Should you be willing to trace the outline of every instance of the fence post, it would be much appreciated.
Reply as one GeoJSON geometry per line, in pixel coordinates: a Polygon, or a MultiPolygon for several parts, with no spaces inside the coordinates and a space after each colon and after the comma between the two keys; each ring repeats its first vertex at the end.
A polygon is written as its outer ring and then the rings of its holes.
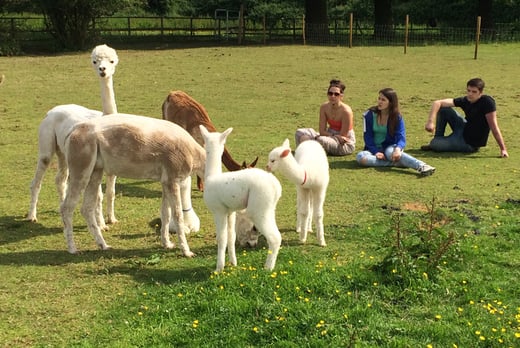
{"type": "Polygon", "coordinates": [[[262,27],[263,41],[264,46],[266,43],[266,15],[264,14],[262,18],[262,27]]]}
{"type": "Polygon", "coordinates": [[[481,18],[481,16],[478,16],[477,19],[477,24],[476,33],[475,44],[474,59],[476,60],[477,58],[479,41],[480,39],[481,18]]]}
{"type": "Polygon", "coordinates": [[[130,17],[127,17],[127,25],[128,35],[130,38],[131,34],[131,28],[130,17]]]}
{"type": "Polygon", "coordinates": [[[302,32],[303,40],[303,44],[306,45],[306,41],[305,28],[305,15],[303,15],[302,18],[302,32]]]}
{"type": "Polygon", "coordinates": [[[404,54],[408,53],[407,52],[408,38],[408,30],[409,20],[409,16],[407,13],[405,21],[405,33],[404,50],[404,54]]]}
{"type": "Polygon", "coordinates": [[[349,30],[349,48],[352,48],[353,44],[353,14],[351,11],[350,15],[349,30]]]}

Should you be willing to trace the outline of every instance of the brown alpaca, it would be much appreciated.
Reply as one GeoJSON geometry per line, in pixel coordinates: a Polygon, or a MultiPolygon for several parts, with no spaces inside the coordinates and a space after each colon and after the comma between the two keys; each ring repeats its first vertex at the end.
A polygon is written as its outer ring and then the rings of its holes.
{"type": "MultiPolygon", "coordinates": [[[[207,112],[203,106],[183,91],[171,91],[166,98],[162,106],[162,111],[163,119],[170,121],[179,125],[186,130],[202,146],[204,146],[204,141],[200,131],[199,125],[204,125],[209,132],[215,132],[217,131],[210,119],[207,112]]],[[[258,157],[248,166],[245,161],[241,164],[237,163],[231,156],[225,147],[222,157],[222,162],[229,171],[236,171],[249,167],[255,167],[257,163],[258,157]]],[[[197,177],[197,185],[199,190],[203,191],[203,183],[202,178],[197,177]]]]}

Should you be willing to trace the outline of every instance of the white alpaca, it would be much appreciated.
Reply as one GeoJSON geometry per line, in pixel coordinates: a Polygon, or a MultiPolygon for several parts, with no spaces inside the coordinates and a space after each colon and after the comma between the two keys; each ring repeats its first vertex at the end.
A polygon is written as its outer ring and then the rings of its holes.
{"type": "Polygon", "coordinates": [[[236,211],[244,209],[253,222],[258,231],[264,235],[270,248],[264,267],[270,271],[274,268],[281,243],[281,235],[276,224],[275,215],[276,206],[281,194],[281,185],[275,176],[260,169],[252,168],[231,172],[222,173],[222,167],[221,160],[226,139],[233,128],[228,129],[222,133],[215,132],[211,133],[201,124],[200,129],[204,139],[206,154],[204,201],[214,217],[218,249],[216,272],[224,270],[226,248],[228,253],[231,264],[236,266],[235,242],[236,238],[235,227],[236,211]]]}
{"type": "MultiPolygon", "coordinates": [[[[55,153],[58,158],[58,170],[55,180],[60,202],[64,199],[67,186],[68,169],[63,150],[66,137],[75,125],[86,120],[107,114],[117,112],[114,98],[112,77],[115,71],[118,60],[116,51],[105,45],[101,45],[94,48],[91,55],[92,66],[100,78],[103,112],[89,109],[75,104],[59,105],[50,110],[40,124],[38,138],[39,152],[36,172],[31,184],[31,201],[27,220],[37,222],[37,205],[43,177],[55,153]]],[[[115,177],[107,177],[107,206],[108,222],[113,223],[117,221],[114,215],[113,205],[115,190],[115,177]]],[[[97,209],[99,222],[102,228],[106,228],[100,205],[97,209]]],[[[99,204],[101,205],[102,195],[100,190],[99,204]]]]}
{"type": "Polygon", "coordinates": [[[303,142],[296,148],[294,158],[291,152],[289,141],[287,138],[282,145],[272,150],[269,155],[269,161],[267,166],[267,170],[273,172],[278,171],[296,185],[297,191],[297,223],[296,230],[300,235],[300,241],[305,244],[307,237],[307,232],[312,230],[312,221],[313,219],[317,229],[316,233],[318,242],[321,247],[326,245],[324,235],[323,218],[324,214],[323,207],[329,180],[329,168],[327,156],[323,148],[318,142],[311,140],[303,142]]]}
{"type": "Polygon", "coordinates": [[[187,178],[193,173],[203,176],[204,172],[205,153],[203,148],[181,127],[171,122],[147,117],[123,114],[116,114],[94,119],[76,125],[66,140],[65,152],[69,170],[69,187],[61,207],[61,212],[64,225],[64,232],[69,253],[76,253],[77,249],[73,237],[73,227],[72,223],[73,213],[83,191],[84,195],[81,212],[87,222],[88,228],[100,248],[105,250],[110,248],[105,241],[95,215],[98,188],[101,182],[103,173],[134,179],[146,179],[160,181],[162,185],[161,225],[161,242],[165,248],[171,249],[175,246],[170,240],[169,229],[172,213],[174,217],[180,248],[186,257],[194,256],[187,243],[185,234],[190,230],[184,223],[181,199],[181,191],[191,191],[191,187],[186,187],[187,178]]]}

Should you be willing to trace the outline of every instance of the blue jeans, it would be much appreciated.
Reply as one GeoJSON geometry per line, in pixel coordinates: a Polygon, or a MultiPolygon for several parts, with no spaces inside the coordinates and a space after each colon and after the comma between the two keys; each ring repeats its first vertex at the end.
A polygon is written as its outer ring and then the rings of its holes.
{"type": "MultiPolygon", "coordinates": [[[[385,167],[391,166],[408,168],[412,168],[417,170],[426,163],[419,160],[404,152],[402,152],[400,160],[396,162],[389,160],[382,160],[378,159],[369,151],[364,150],[358,153],[356,157],[357,162],[362,166],[373,167],[385,167]]],[[[394,150],[396,146],[390,146],[385,149],[384,154],[387,159],[391,158],[394,150]]]]}
{"type": "Polygon", "coordinates": [[[429,144],[433,151],[442,152],[465,152],[465,153],[478,151],[478,148],[472,146],[466,143],[463,136],[466,120],[452,108],[445,107],[440,109],[437,115],[435,135],[429,144]],[[451,134],[447,136],[444,135],[448,124],[452,130],[451,134]]]}

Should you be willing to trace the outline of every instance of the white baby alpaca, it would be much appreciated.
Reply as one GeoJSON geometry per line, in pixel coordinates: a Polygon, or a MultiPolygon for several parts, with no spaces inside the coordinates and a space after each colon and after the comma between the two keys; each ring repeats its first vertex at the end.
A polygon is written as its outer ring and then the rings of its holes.
{"type": "Polygon", "coordinates": [[[204,139],[206,154],[204,200],[208,208],[212,212],[216,226],[216,233],[218,248],[216,272],[224,270],[226,248],[232,265],[237,266],[235,250],[236,233],[235,228],[236,211],[245,209],[258,231],[265,236],[270,250],[264,267],[270,271],[274,268],[281,243],[281,235],[276,224],[275,215],[276,206],[281,194],[281,185],[275,176],[260,169],[252,168],[239,171],[222,173],[222,167],[221,160],[226,139],[233,128],[228,129],[222,133],[215,132],[211,133],[201,124],[200,129],[204,139]]]}
{"type": "Polygon", "coordinates": [[[305,244],[307,237],[307,232],[312,232],[312,219],[316,226],[316,233],[318,242],[320,246],[326,246],[324,235],[323,219],[324,215],[323,207],[329,180],[329,166],[327,156],[322,146],[317,142],[313,140],[304,141],[296,148],[294,156],[292,155],[288,138],[283,145],[272,150],[269,155],[267,170],[273,172],[279,171],[292,182],[296,185],[297,191],[297,223],[296,230],[300,235],[300,241],[305,244]]]}

